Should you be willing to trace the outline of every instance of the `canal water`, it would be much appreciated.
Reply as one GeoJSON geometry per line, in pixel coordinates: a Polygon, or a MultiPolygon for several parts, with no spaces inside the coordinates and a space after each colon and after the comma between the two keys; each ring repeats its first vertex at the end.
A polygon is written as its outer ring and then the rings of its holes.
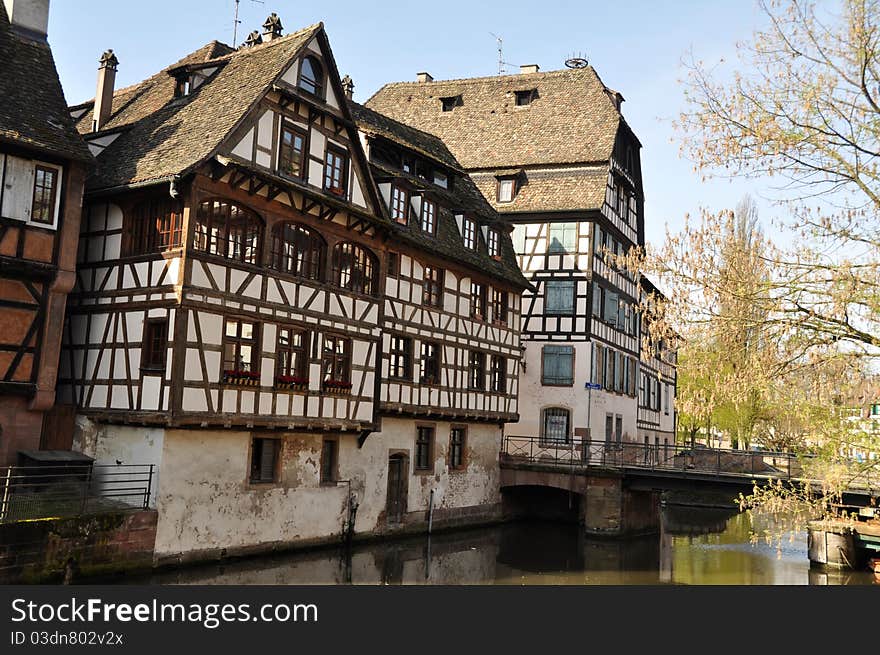
{"type": "Polygon", "coordinates": [[[777,543],[751,543],[749,516],[729,511],[668,506],[663,509],[661,534],[623,540],[586,539],[576,525],[545,522],[518,522],[491,527],[360,545],[348,553],[339,547],[277,556],[268,556],[184,568],[158,573],[142,579],[120,579],[125,583],[178,584],[416,584],[596,585],[714,584],[719,585],[795,585],[880,584],[880,579],[867,572],[823,572],[810,569],[805,534],[787,534],[777,543]]]}

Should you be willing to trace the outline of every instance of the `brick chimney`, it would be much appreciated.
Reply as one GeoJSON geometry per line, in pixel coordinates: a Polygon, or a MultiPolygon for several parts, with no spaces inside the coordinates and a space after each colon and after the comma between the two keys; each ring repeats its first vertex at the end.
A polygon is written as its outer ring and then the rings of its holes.
{"type": "Polygon", "coordinates": [[[426,83],[433,82],[433,77],[429,73],[425,72],[419,72],[417,75],[417,81],[420,83],[426,83]]]}
{"type": "Polygon", "coordinates": [[[13,29],[21,35],[34,40],[45,41],[47,36],[49,5],[49,0],[3,0],[7,16],[13,29]]]}
{"type": "Polygon", "coordinates": [[[281,37],[283,28],[280,17],[275,13],[273,11],[263,24],[263,41],[268,42],[276,38],[281,37]]]}
{"type": "Polygon", "coordinates": [[[107,49],[100,58],[97,82],[97,87],[93,112],[93,131],[100,131],[109,120],[112,112],[113,97],[118,60],[112,49],[107,49]]]}
{"type": "Polygon", "coordinates": [[[539,65],[535,64],[530,64],[526,65],[520,65],[520,74],[531,74],[539,72],[539,65]]]}
{"type": "Polygon", "coordinates": [[[342,78],[341,83],[342,87],[345,97],[350,100],[353,99],[353,94],[354,84],[352,78],[347,74],[342,78]]]}

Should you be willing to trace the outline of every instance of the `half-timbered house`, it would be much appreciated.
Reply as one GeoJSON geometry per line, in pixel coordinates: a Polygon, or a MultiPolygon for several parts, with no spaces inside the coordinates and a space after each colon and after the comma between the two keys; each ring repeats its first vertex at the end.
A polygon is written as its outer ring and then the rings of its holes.
{"type": "MultiPolygon", "coordinates": [[[[644,319],[644,337],[655,341],[644,350],[639,374],[638,409],[638,432],[645,445],[660,458],[675,444],[676,424],[675,398],[677,386],[677,346],[674,335],[651,335],[649,321],[651,320],[647,315],[644,319]]],[[[640,283],[641,306],[656,312],[656,303],[664,298],[658,288],[647,278],[642,276],[640,283]]]]}
{"type": "Polygon", "coordinates": [[[4,0],[0,5],[0,212],[0,465],[15,464],[20,450],[67,450],[71,442],[58,438],[53,407],[66,298],[74,282],[75,261],[84,179],[93,159],[70,119],[47,37],[49,1],[4,0]]]}
{"type": "Polygon", "coordinates": [[[523,296],[522,337],[525,346],[519,423],[508,428],[513,433],[540,437],[547,442],[566,443],[579,436],[612,445],[637,441],[640,335],[638,308],[639,286],[635,275],[621,266],[619,257],[644,244],[644,203],[639,152],[641,144],[621,114],[622,95],[605,86],[593,68],[588,66],[541,73],[536,66],[523,66],[519,74],[435,82],[428,73],[419,73],[417,82],[386,84],[365,103],[367,107],[442,138],[493,208],[513,225],[513,240],[521,270],[533,286],[523,296]]]}
{"type": "Polygon", "coordinates": [[[214,41],[136,86],[112,89],[116,56],[109,51],[101,59],[97,100],[69,108],[97,158],[97,171],[88,181],[75,294],[67,323],[60,400],[79,408],[77,443],[100,460],[159,464],[157,556],[179,557],[336,538],[346,525],[361,533],[401,530],[432,517],[452,521],[498,508],[498,449],[502,423],[515,419],[519,294],[526,284],[515,265],[509,234],[497,229],[497,215],[483,202],[460,203],[448,190],[464,176],[459,165],[433,161],[446,186],[398,171],[399,186],[408,190],[403,210],[384,181],[376,186],[322,23],[284,36],[275,14],[237,50],[214,41]],[[492,323],[484,307],[475,319],[469,301],[475,284],[504,299],[507,323],[492,323]],[[470,221],[479,235],[496,234],[494,257],[484,237],[468,254],[456,222],[470,221]]]}

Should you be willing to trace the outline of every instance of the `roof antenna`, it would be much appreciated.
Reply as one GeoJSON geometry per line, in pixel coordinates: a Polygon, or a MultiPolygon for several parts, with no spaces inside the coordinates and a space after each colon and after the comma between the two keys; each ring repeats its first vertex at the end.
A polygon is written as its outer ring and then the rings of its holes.
{"type": "MultiPolygon", "coordinates": [[[[239,8],[240,0],[234,0],[235,9],[234,10],[234,17],[233,40],[232,47],[235,48],[237,41],[237,28],[241,21],[239,18],[239,8]]],[[[249,0],[255,3],[264,4],[264,0],[249,0]]]]}
{"type": "Polygon", "coordinates": [[[504,61],[503,54],[503,41],[502,37],[490,32],[490,35],[495,38],[497,43],[498,61],[498,75],[500,76],[505,74],[505,67],[510,64],[504,61]]]}

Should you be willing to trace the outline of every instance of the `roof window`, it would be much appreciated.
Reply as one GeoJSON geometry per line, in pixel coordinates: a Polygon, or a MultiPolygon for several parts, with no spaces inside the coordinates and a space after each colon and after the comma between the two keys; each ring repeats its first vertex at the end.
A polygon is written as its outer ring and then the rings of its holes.
{"type": "Polygon", "coordinates": [[[461,99],[462,101],[461,95],[455,95],[457,96],[444,97],[440,98],[442,111],[445,112],[451,112],[456,106],[460,106],[462,104],[461,99]]]}

